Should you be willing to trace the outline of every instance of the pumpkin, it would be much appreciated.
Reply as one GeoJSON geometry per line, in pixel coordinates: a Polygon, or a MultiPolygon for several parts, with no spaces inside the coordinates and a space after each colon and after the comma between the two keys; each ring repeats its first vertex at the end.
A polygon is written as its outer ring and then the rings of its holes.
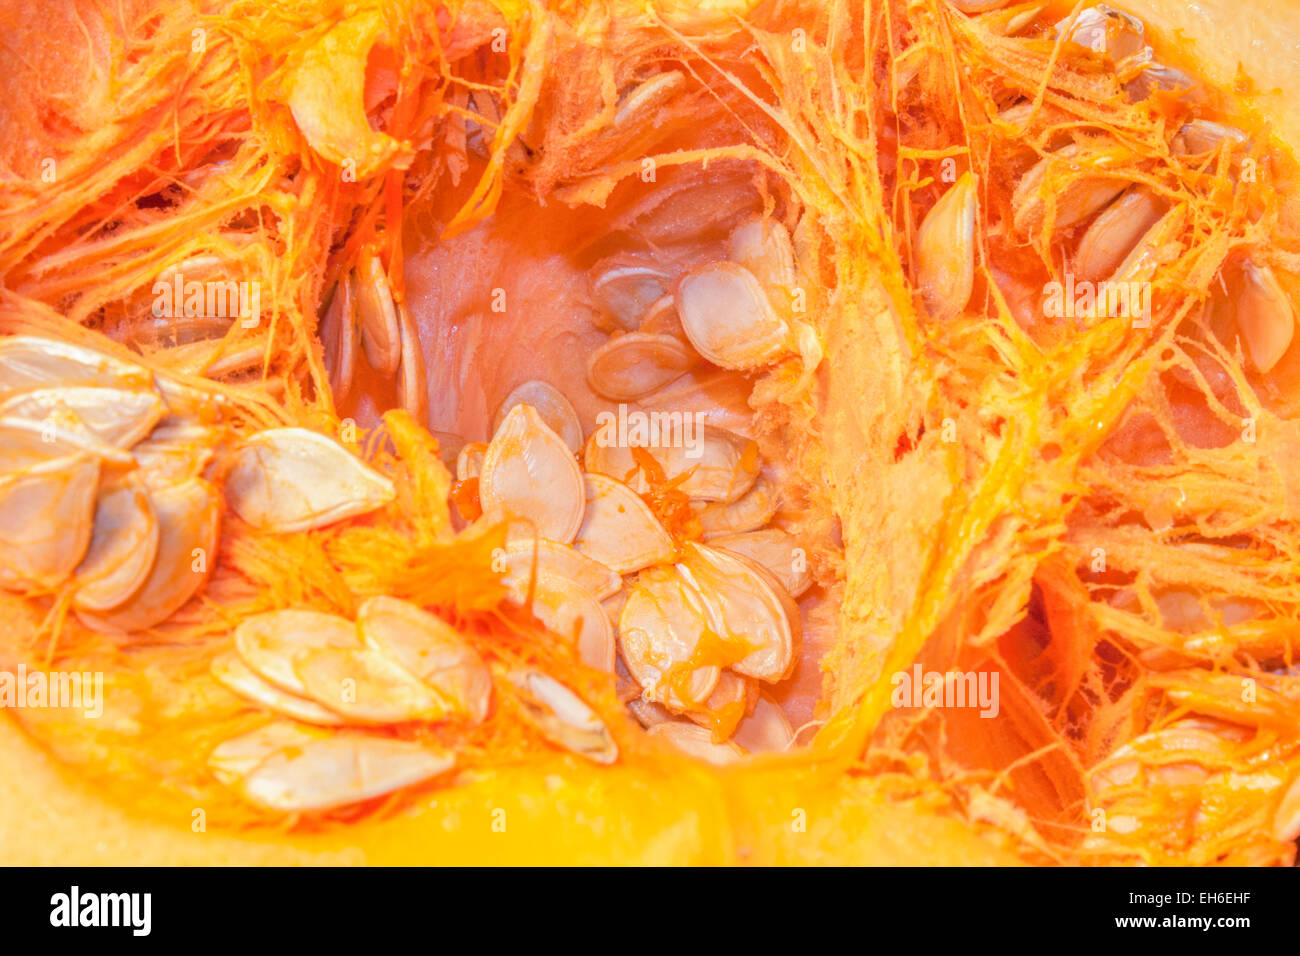
{"type": "Polygon", "coordinates": [[[1256,4],[1136,2],[1124,11],[1033,3],[618,3],[411,2],[395,13],[332,2],[113,5],[63,0],[41,13],[6,12],[7,46],[33,53],[7,71],[0,298],[0,604],[8,622],[0,657],[9,692],[0,812],[24,825],[5,862],[147,862],[590,863],[1291,863],[1300,747],[1291,660],[1296,440],[1294,137],[1287,14],[1256,4]],[[1135,314],[1112,314],[1074,292],[1106,278],[1133,285],[1135,314]],[[52,702],[59,677],[84,677],[85,700],[52,702]],[[664,423],[663,443],[628,438],[645,422],[664,423]],[[41,51],[59,47],[76,67],[50,72],[41,51]]]}

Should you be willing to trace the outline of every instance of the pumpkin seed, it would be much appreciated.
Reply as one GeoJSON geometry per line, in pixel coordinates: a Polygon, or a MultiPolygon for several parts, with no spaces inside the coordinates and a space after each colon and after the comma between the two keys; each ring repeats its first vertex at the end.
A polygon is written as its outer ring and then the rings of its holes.
{"type": "Polygon", "coordinates": [[[1045,198],[1049,185],[1054,198],[1053,227],[1058,230],[1067,228],[1088,218],[1109,204],[1115,197],[1130,185],[1125,180],[1100,174],[1109,166],[1119,165],[1128,155],[1127,150],[1117,145],[1083,145],[1072,143],[1045,157],[1022,178],[1012,196],[1013,222],[1017,232],[1031,234],[1043,229],[1049,208],[1045,198]]]}
{"type": "Polygon", "coordinates": [[[164,621],[177,611],[203,586],[216,564],[220,522],[220,495],[212,485],[200,478],[192,478],[171,486],[149,491],[159,530],[158,549],[150,573],[138,590],[123,604],[103,612],[77,610],[79,620],[92,629],[110,632],[128,632],[146,629],[164,621]]]}
{"type": "Polygon", "coordinates": [[[406,304],[398,304],[400,358],[397,370],[397,381],[399,405],[404,409],[423,427],[428,424],[428,388],[425,362],[419,338],[418,327],[406,304]]]}
{"type": "Polygon", "coordinates": [[[731,737],[747,709],[752,696],[756,693],[754,682],[724,669],[720,675],[717,683],[702,707],[686,711],[684,715],[693,722],[709,729],[714,739],[725,739],[731,737]]]}
{"type": "Polygon", "coordinates": [[[154,429],[153,433],[133,448],[132,453],[139,474],[148,489],[164,488],[204,474],[214,458],[219,439],[219,431],[197,423],[175,420],[174,415],[154,429]]]}
{"type": "Polygon", "coordinates": [[[762,217],[753,217],[734,229],[728,239],[728,259],[749,271],[770,295],[772,290],[793,290],[797,282],[793,245],[788,231],[780,222],[762,217]]]}
{"type": "Polygon", "coordinates": [[[671,70],[656,75],[635,86],[621,97],[614,118],[615,127],[626,125],[634,118],[639,118],[659,107],[681,92],[685,85],[685,75],[679,71],[671,70]]]}
{"type": "Polygon", "coordinates": [[[1175,136],[1171,144],[1173,153],[1181,155],[1202,155],[1216,151],[1226,143],[1234,149],[1243,149],[1249,147],[1249,139],[1246,133],[1239,128],[1202,119],[1194,119],[1183,125],[1175,136]]]}
{"type": "MultiPolygon", "coordinates": [[[[89,546],[100,467],[97,458],[81,453],[53,455],[0,476],[0,588],[55,587],[68,577],[82,560],[89,546]]],[[[14,443],[9,430],[0,429],[0,445],[8,454],[14,443]]]]}
{"type": "Polygon", "coordinates": [[[240,622],[234,633],[235,647],[240,657],[258,675],[283,691],[305,698],[312,696],[296,670],[297,659],[307,652],[315,650],[354,650],[362,647],[357,625],[340,616],[306,609],[281,609],[251,616],[240,622]]]}
{"type": "Polygon", "coordinates": [[[1271,371],[1289,348],[1294,334],[1294,307],[1269,266],[1247,259],[1242,262],[1240,283],[1236,291],[1235,301],[1237,320],[1253,364],[1262,374],[1271,371]]]}
{"type": "Polygon", "coordinates": [[[666,335],[632,332],[613,337],[589,355],[587,363],[587,380],[595,392],[614,400],[628,400],[638,398],[665,386],[689,370],[696,358],[689,349],[676,338],[666,335]]]}
{"type": "Polygon", "coordinates": [[[518,668],[509,672],[508,679],[515,689],[525,717],[551,742],[597,763],[612,764],[618,759],[618,748],[604,722],[576,693],[553,678],[534,669],[518,668]]]}
{"type": "Polygon", "coordinates": [[[0,338],[0,393],[45,386],[87,385],[148,391],[153,387],[153,375],[142,367],[96,350],[71,343],[26,335],[13,335],[0,338]]]}
{"type": "Polygon", "coordinates": [[[532,406],[545,424],[560,437],[575,455],[582,449],[583,432],[576,412],[567,398],[559,389],[542,380],[528,380],[515,387],[499,407],[493,422],[493,435],[497,432],[509,411],[517,405],[526,404],[532,406]]]}
{"type": "Polygon", "coordinates": [[[977,211],[977,178],[968,171],[951,187],[927,214],[917,234],[915,255],[917,266],[918,285],[927,308],[935,321],[945,321],[958,315],[969,301],[973,287],[975,267],[975,219],[977,211]]]}
{"type": "Polygon", "coordinates": [[[581,522],[585,499],[581,470],[565,442],[547,426],[535,409],[528,405],[517,405],[510,410],[487,448],[479,480],[479,493],[485,514],[494,520],[517,519],[533,521],[538,536],[564,543],[572,542],[581,522]]]}
{"type": "Polygon", "coordinates": [[[401,324],[386,271],[374,250],[366,249],[359,256],[357,267],[356,307],[360,327],[362,348],[368,362],[379,376],[392,377],[397,371],[403,354],[401,324]]]}
{"type": "Polygon", "coordinates": [[[799,617],[791,599],[769,575],[749,559],[705,545],[687,542],[675,567],[699,595],[708,615],[711,631],[725,642],[739,644],[749,651],[730,665],[738,674],[775,682],[786,677],[794,666],[799,617]]]}
{"type": "Polygon", "coordinates": [[[580,661],[587,667],[613,674],[615,669],[616,644],[612,624],[595,596],[567,577],[542,571],[533,578],[507,577],[503,579],[509,588],[515,600],[521,603],[527,602],[532,613],[552,632],[572,642],[580,661]]]}
{"type": "Polygon", "coordinates": [[[621,253],[600,261],[589,272],[590,292],[594,301],[625,331],[635,330],[648,309],[668,291],[671,280],[670,274],[652,258],[638,253],[621,253]]]}
{"type": "Polygon", "coordinates": [[[1239,732],[1220,722],[1187,717],[1160,729],[1137,736],[1118,748],[1092,772],[1090,783],[1094,799],[1104,796],[1115,788],[1156,784],[1168,786],[1183,786],[1201,784],[1211,775],[1207,767],[1230,760],[1233,737],[1239,738],[1239,732]],[[1152,754],[1160,755],[1179,754],[1186,756],[1187,760],[1175,762],[1159,758],[1155,763],[1146,758],[1152,754]]]}
{"type": "Polygon", "coordinates": [[[1088,226],[1080,242],[1075,261],[1075,272],[1079,277],[1088,281],[1099,281],[1113,275],[1137,244],[1168,208],[1168,202],[1146,187],[1138,187],[1128,191],[1109,206],[1088,226]]]}
{"type": "Polygon", "coordinates": [[[1150,281],[1160,266],[1176,259],[1182,253],[1182,247],[1178,240],[1186,221],[1185,207],[1179,206],[1168,211],[1145,232],[1113,274],[1116,282],[1127,284],[1144,283],[1150,281]]]}
{"type": "Polygon", "coordinates": [[[1115,63],[1141,52],[1146,48],[1143,23],[1137,18],[1103,4],[1099,4],[1094,7],[1082,10],[1076,16],[1062,21],[1057,27],[1057,36],[1065,35],[1069,42],[1085,48],[1115,63]]]}
{"type": "Polygon", "coordinates": [[[734,501],[705,503],[695,511],[701,523],[704,539],[708,541],[719,536],[747,532],[764,527],[776,514],[780,505],[780,486],[770,465],[763,465],[751,488],[742,496],[734,501]]]}
{"type": "Polygon", "coordinates": [[[720,535],[708,539],[709,546],[745,557],[767,569],[779,582],[791,597],[798,597],[812,585],[811,575],[806,569],[795,538],[787,532],[778,528],[768,528],[735,534],[720,535]]]}
{"type": "Polygon", "coordinates": [[[91,611],[106,611],[121,605],[140,589],[151,572],[159,549],[160,529],[149,495],[142,479],[136,473],[127,473],[100,486],[93,517],[93,528],[87,552],[75,571],[76,592],[73,599],[75,608],[91,611]]]}
{"type": "Polygon", "coordinates": [[[681,711],[703,707],[720,678],[721,667],[713,662],[695,663],[701,644],[713,631],[706,606],[695,588],[673,567],[654,567],[640,573],[631,587],[618,624],[618,641],[623,660],[632,676],[642,688],[645,699],[665,704],[670,710],[681,711]]]}
{"type": "Polygon", "coordinates": [[[339,714],[352,723],[382,725],[419,721],[435,721],[445,717],[446,711],[436,693],[381,652],[362,647],[340,648],[303,648],[293,653],[291,663],[305,696],[339,714]]]}
{"type": "Polygon", "coordinates": [[[264,430],[251,436],[235,453],[224,486],[230,506],[241,519],[257,528],[280,533],[309,531],[375,510],[391,501],[396,493],[390,480],[363,464],[335,441],[307,429],[294,427],[264,430]]]}
{"type": "Polygon", "coordinates": [[[211,670],[215,679],[233,693],[248,701],[295,720],[320,726],[342,726],[345,722],[341,716],[315,702],[284,691],[262,678],[252,671],[236,653],[228,652],[213,660],[211,670]]]}
{"type": "Polygon", "coordinates": [[[664,388],[637,400],[638,409],[675,416],[681,421],[691,420],[747,437],[752,437],[753,416],[749,403],[751,385],[742,374],[710,366],[694,368],[664,388]]]}
{"type": "Polygon", "coordinates": [[[129,449],[146,437],[164,415],[164,404],[155,392],[136,389],[62,385],[14,393],[0,402],[0,418],[16,418],[34,422],[57,422],[72,431],[87,431],[104,443],[122,449],[129,449]]]}
{"type": "Polygon", "coordinates": [[[435,690],[450,713],[464,717],[477,724],[486,718],[490,706],[492,685],[490,672],[473,646],[446,622],[411,603],[387,596],[378,596],[369,599],[358,608],[357,627],[364,644],[387,655],[410,674],[435,690]]]}
{"type": "Polygon", "coordinates": [[[601,602],[621,589],[621,579],[618,572],[571,546],[548,540],[525,537],[507,541],[505,559],[505,581],[512,586],[526,586],[534,572],[565,577],[601,602]]]}
{"type": "Polygon", "coordinates": [[[457,456],[456,465],[457,481],[465,481],[478,478],[481,472],[484,458],[488,445],[481,442],[470,442],[463,446],[457,456]]]}
{"type": "Polygon", "coordinates": [[[574,540],[574,549],[619,574],[629,574],[654,564],[670,561],[674,553],[673,541],[646,502],[623,482],[600,473],[587,473],[584,477],[586,504],[582,523],[574,540]]]}
{"type": "Polygon", "coordinates": [[[669,336],[685,344],[687,339],[676,309],[675,298],[668,293],[651,305],[640,322],[639,331],[648,335],[669,336]]]}
{"type": "Polygon", "coordinates": [[[252,803],[266,809],[286,813],[323,812],[367,800],[429,780],[453,768],[454,756],[411,742],[356,733],[322,733],[291,727],[283,729],[256,731],[221,744],[208,760],[217,777],[231,784],[252,803]]]}
{"type": "Polygon", "coordinates": [[[307,745],[317,740],[326,739],[324,735],[285,721],[275,721],[257,729],[227,740],[217,746],[209,756],[208,765],[216,778],[227,785],[234,785],[255,769],[269,757],[280,750],[307,745]]]}
{"type": "Polygon", "coordinates": [[[782,752],[790,748],[795,738],[794,729],[781,706],[764,694],[760,693],[755,703],[753,712],[741,720],[731,740],[748,753],[782,752]]]}
{"type": "MultiPolygon", "coordinates": [[[[663,471],[666,479],[690,497],[707,501],[733,502],[742,497],[755,483],[761,464],[756,442],[721,428],[698,425],[691,441],[678,423],[670,423],[655,445],[642,445],[663,471]]],[[[619,444],[611,430],[612,426],[607,425],[591,433],[584,449],[584,461],[589,472],[604,474],[624,482],[639,494],[649,491],[649,482],[631,446],[619,444]]]]}
{"type": "Polygon", "coordinates": [[[692,345],[705,359],[723,368],[741,370],[755,369],[774,362],[789,350],[790,328],[773,309],[765,292],[754,275],[742,266],[729,262],[717,262],[688,273],[679,281],[676,292],[676,303],[683,328],[692,345]]]}
{"type": "Polygon", "coordinates": [[[674,722],[676,717],[663,705],[637,697],[626,702],[627,709],[642,727],[647,730],[661,723],[674,722]]]}
{"type": "Polygon", "coordinates": [[[47,450],[53,447],[63,448],[66,453],[83,452],[103,461],[115,465],[131,465],[133,461],[130,452],[102,440],[74,418],[57,415],[39,422],[17,417],[0,418],[0,431],[9,437],[3,440],[11,444],[17,435],[26,434],[31,442],[40,442],[47,450]]]}
{"type": "Polygon", "coordinates": [[[735,744],[730,741],[715,743],[709,730],[693,723],[678,721],[671,721],[657,724],[649,728],[647,732],[650,736],[665,740],[682,753],[716,766],[724,766],[734,763],[744,756],[744,752],[735,744]]]}
{"type": "Polygon", "coordinates": [[[318,334],[323,347],[324,359],[335,407],[342,405],[351,394],[358,354],[359,322],[356,295],[356,280],[350,269],[339,278],[330,301],[319,323],[318,334]]]}
{"type": "Polygon", "coordinates": [[[1150,98],[1154,93],[1177,94],[1190,103],[1203,102],[1206,96],[1199,83],[1184,71],[1164,64],[1152,62],[1143,66],[1134,78],[1125,84],[1125,91],[1133,101],[1140,102],[1150,98]]]}

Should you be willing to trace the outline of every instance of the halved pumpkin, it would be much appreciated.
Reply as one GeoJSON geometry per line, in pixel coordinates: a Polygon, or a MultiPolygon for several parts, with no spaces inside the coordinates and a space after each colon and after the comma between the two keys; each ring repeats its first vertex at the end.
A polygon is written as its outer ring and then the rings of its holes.
{"type": "MultiPolygon", "coordinates": [[[[25,769],[0,781],[0,827],[24,834],[4,847],[5,862],[553,862],[982,864],[1081,860],[1290,861],[1283,770],[1263,767],[1275,797],[1240,796],[1224,837],[1177,842],[1092,779],[1098,765],[1114,779],[1169,757],[1147,726],[1190,713],[1270,733],[1290,767],[1297,742],[1287,640],[1220,601],[1215,628],[1173,623],[1206,611],[1196,592],[1146,588],[1168,618],[1142,642],[1109,640],[1090,608],[1101,586],[1062,555],[1072,519],[1059,500],[1103,487],[1088,458],[1107,437],[1139,458],[1150,429],[1125,418],[1157,356],[1134,347],[1132,372],[1093,392],[1099,429],[1050,421],[1051,407],[1024,400],[1069,368],[1067,335],[1015,338],[981,352],[958,335],[975,279],[960,268],[916,276],[904,237],[925,227],[889,210],[877,148],[909,131],[873,124],[884,71],[911,73],[931,110],[956,66],[1030,71],[997,19],[969,28],[960,4],[910,13],[884,48],[862,47],[861,15],[838,3],[796,10],[746,2],[557,12],[520,4],[417,5],[401,26],[363,9],[346,20],[300,11],[217,19],[191,37],[189,10],[129,2],[120,22],[151,25],[129,64],[115,45],[119,19],[70,0],[35,21],[15,11],[6,24],[29,51],[64,42],[95,70],[40,73],[36,54],[6,72],[6,165],[22,172],[0,227],[0,330],[90,345],[149,370],[170,410],[212,443],[227,501],[214,565],[161,619],[115,628],[72,614],[59,589],[11,591],[0,605],[16,631],[0,642],[0,665],[107,671],[104,720],[19,708],[0,727],[0,760],[25,769]],[[587,434],[610,403],[592,381],[689,393],[704,362],[752,376],[739,414],[787,497],[786,523],[810,544],[816,577],[795,659],[766,673],[770,699],[805,725],[797,748],[718,767],[675,753],[621,718],[614,680],[545,642],[549,619],[501,610],[508,592],[487,557],[531,519],[531,533],[577,540],[581,510],[545,511],[518,488],[585,487],[564,463],[569,413],[587,434]],[[307,604],[351,620],[365,596],[390,592],[454,620],[492,663],[499,711],[478,729],[406,734],[458,752],[457,776],[294,826],[228,792],[207,770],[206,757],[260,713],[206,680],[210,659],[252,613],[307,604]],[[587,695],[621,747],[612,767],[565,753],[523,718],[504,667],[544,664],[587,695]],[[183,323],[141,321],[154,277],[211,268],[213,259],[265,283],[259,321],[222,323],[218,339],[183,323]],[[712,323],[727,296],[763,278],[728,241],[755,216],[792,222],[803,284],[740,316],[741,337],[712,323]],[[999,715],[892,713],[893,677],[917,666],[1000,675],[999,715]],[[301,454],[299,428],[339,437],[331,467],[290,472],[313,493],[279,504],[261,446],[301,454]],[[654,311],[657,292],[676,295],[677,321],[662,308],[633,359],[588,366],[626,311],[654,311]],[[491,442],[502,419],[524,436],[544,431],[551,468],[516,475],[491,442]],[[1005,354],[1034,344],[1063,364],[1022,372],[1014,403],[994,393],[1005,354]],[[559,388],[572,409],[544,408],[509,416],[509,394],[536,378],[559,388]],[[661,256],[648,267],[602,236],[633,231],[661,256]],[[483,459],[451,486],[458,445],[479,441],[483,459]],[[482,509],[489,531],[450,537],[482,509]],[[199,67],[160,40],[185,35],[199,67]],[[1062,459],[1078,466],[1067,482],[1050,470],[1062,459]],[[342,505],[315,498],[346,484],[342,505]],[[1260,684],[1238,702],[1231,681],[1260,684]]],[[[1290,145],[1300,137],[1300,108],[1271,90],[1300,84],[1288,55],[1300,21],[1257,0],[1185,5],[1137,0],[1158,61],[1219,85],[1204,115],[1231,120],[1267,149],[1271,227],[1288,237],[1296,225],[1290,145]]],[[[763,479],[743,434],[744,481],[703,497],[641,459],[643,500],[679,543],[705,538],[704,523],[763,479]]],[[[1231,367],[1265,375],[1265,446],[1249,461],[1276,466],[1289,501],[1295,355],[1287,340],[1231,367]]],[[[1009,215],[1016,183],[983,181],[958,196],[977,224],[1050,221],[1053,211],[1009,215]]],[[[1192,515],[1216,547],[1251,529],[1286,536],[1270,513],[1233,526],[1233,506],[1204,488],[1192,515]]],[[[907,160],[943,184],[943,149],[907,160]]],[[[758,681],[735,654],[703,662],[758,681]]],[[[1276,281],[1258,279],[1244,333],[1276,281]]],[[[1232,586],[1213,579],[1232,559],[1200,577],[1206,596],[1232,586]]],[[[1069,9],[1026,12],[1045,31],[1069,9]]],[[[961,232],[929,243],[942,265],[961,232]]],[[[1220,240],[1215,200],[1201,231],[1220,240]]],[[[733,578],[766,576],[732,557],[733,578]]],[[[1116,160],[1137,176],[1144,157],[1116,160]]],[[[1148,530],[1164,528],[1153,498],[1148,530]]]]}

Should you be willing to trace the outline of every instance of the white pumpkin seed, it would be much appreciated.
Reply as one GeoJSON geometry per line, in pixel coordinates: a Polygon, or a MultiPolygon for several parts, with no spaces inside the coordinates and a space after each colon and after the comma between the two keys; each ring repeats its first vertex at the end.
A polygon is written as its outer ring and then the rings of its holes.
{"type": "Polygon", "coordinates": [[[636,329],[642,317],[653,303],[662,297],[670,288],[671,275],[649,256],[633,253],[622,253],[600,261],[589,272],[590,291],[593,299],[623,330],[630,331],[636,329]]]}
{"type": "Polygon", "coordinates": [[[136,473],[126,473],[113,482],[100,485],[93,518],[93,530],[88,550],[75,572],[76,592],[73,599],[75,608],[92,611],[106,611],[121,605],[140,589],[150,574],[158,552],[160,540],[159,525],[143,480],[136,473]]]}
{"type": "Polygon", "coordinates": [[[373,250],[366,249],[359,257],[357,269],[356,303],[361,335],[361,344],[368,363],[382,377],[391,377],[397,372],[402,356],[402,334],[400,321],[387,274],[380,259],[373,250]]]}
{"type": "Polygon", "coordinates": [[[927,214],[917,234],[915,251],[918,285],[927,308],[935,321],[945,321],[957,316],[969,301],[973,288],[976,254],[975,231],[978,179],[968,171],[947,191],[927,214]]]}
{"type": "Polygon", "coordinates": [[[758,280],[745,267],[729,262],[718,262],[690,272],[679,281],[675,297],[683,328],[692,345],[705,359],[723,368],[743,370],[759,368],[775,361],[789,350],[790,327],[776,313],[758,280]]]}
{"type": "Polygon", "coordinates": [[[328,649],[350,650],[359,649],[362,645],[357,625],[337,615],[305,609],[280,609],[252,616],[241,621],[234,634],[235,647],[241,658],[258,675],[280,689],[303,698],[311,696],[295,668],[299,657],[309,651],[328,649]]]}
{"type": "Polygon", "coordinates": [[[607,727],[600,717],[572,690],[549,676],[530,668],[516,668],[507,677],[516,690],[525,715],[549,741],[597,763],[612,764],[618,759],[618,748],[607,727]]]}
{"type": "Polygon", "coordinates": [[[761,693],[755,703],[753,713],[741,720],[732,738],[735,743],[749,753],[781,752],[789,749],[795,740],[794,730],[783,709],[774,701],[761,693]]]}
{"type": "Polygon", "coordinates": [[[364,644],[386,655],[410,674],[435,690],[449,713],[463,717],[476,724],[485,720],[490,706],[492,686],[490,671],[474,647],[446,622],[409,602],[386,596],[379,596],[366,600],[357,611],[357,627],[364,644]]]}
{"type": "MultiPolygon", "coordinates": [[[[90,543],[95,500],[100,471],[100,462],[90,454],[57,454],[0,475],[0,588],[55,587],[71,575],[86,553],[90,543]]],[[[9,431],[0,428],[0,445],[9,461],[19,464],[19,455],[11,453],[15,444],[9,431]]]]}
{"type": "Polygon", "coordinates": [[[762,217],[753,217],[734,229],[728,240],[728,259],[748,270],[770,294],[775,290],[793,290],[797,281],[793,245],[788,231],[780,222],[762,217]]]}
{"type": "Polygon", "coordinates": [[[575,455],[581,450],[583,433],[577,414],[572,405],[560,390],[544,381],[535,379],[523,382],[512,390],[499,407],[493,422],[493,435],[498,431],[507,414],[517,405],[526,404],[532,406],[545,424],[560,437],[575,455]]]}
{"type": "Polygon", "coordinates": [[[505,559],[505,581],[512,586],[525,586],[533,573],[554,575],[569,579],[601,602],[621,589],[621,577],[615,570],[568,545],[545,539],[538,539],[527,536],[507,540],[505,559]]]}
{"type": "Polygon", "coordinates": [[[638,398],[664,387],[689,370],[696,363],[696,356],[678,339],[668,335],[633,332],[612,337],[589,355],[587,363],[587,381],[595,392],[614,400],[629,400],[638,398]]]}
{"type": "Polygon", "coordinates": [[[385,654],[365,647],[347,648],[303,649],[292,656],[292,668],[307,697],[354,723],[379,725],[444,719],[447,712],[434,690],[411,675],[385,654]]]}
{"type": "Polygon", "coordinates": [[[234,694],[248,701],[295,720],[320,726],[342,726],[345,722],[341,716],[315,702],[284,691],[259,676],[249,668],[237,654],[229,652],[215,658],[210,667],[215,679],[234,694]]]}
{"type": "Polygon", "coordinates": [[[0,338],[0,393],[46,386],[84,385],[142,390],[147,391],[153,387],[153,377],[148,369],[81,345],[29,335],[14,335],[0,338]]]}
{"type": "Polygon", "coordinates": [[[488,446],[479,479],[479,493],[485,514],[493,520],[516,519],[533,521],[537,535],[564,543],[572,542],[580,524],[585,501],[581,470],[565,442],[550,429],[530,405],[517,405],[510,410],[488,446]]]}
{"type": "Polygon", "coordinates": [[[106,444],[122,449],[129,449],[146,437],[163,416],[164,406],[160,397],[152,391],[91,386],[59,386],[14,393],[0,403],[0,418],[19,418],[34,422],[65,422],[73,430],[86,430],[106,444]]]}
{"type": "Polygon", "coordinates": [[[1294,308],[1285,291],[1270,268],[1248,259],[1242,263],[1240,284],[1236,290],[1235,301],[1237,320],[1253,364],[1263,373],[1270,372],[1290,347],[1295,328],[1294,308]]]}
{"type": "Polygon", "coordinates": [[[325,364],[335,407],[342,405],[351,394],[358,357],[359,322],[356,297],[356,280],[350,269],[339,278],[330,301],[318,324],[318,335],[322,344],[325,364]]]}
{"type": "Polygon", "coordinates": [[[217,775],[231,783],[249,801],[266,809],[286,813],[323,812],[371,799],[429,780],[451,769],[456,762],[452,754],[431,750],[412,742],[355,733],[323,733],[296,728],[272,733],[260,730],[225,743],[215,749],[209,761],[217,775]]]}
{"type": "Polygon", "coordinates": [[[632,676],[642,688],[645,699],[662,703],[677,712],[703,707],[720,678],[721,668],[715,663],[695,663],[699,646],[712,632],[707,608],[698,593],[673,567],[654,567],[641,572],[631,586],[618,624],[618,640],[622,658],[632,676]]]}
{"type": "Polygon", "coordinates": [[[224,486],[230,506],[242,520],[260,529],[281,533],[308,531],[375,510],[391,501],[396,493],[391,481],[365,465],[333,440],[310,430],[295,427],[270,429],[253,434],[235,453],[224,486]]]}
{"type": "Polygon", "coordinates": [[[620,575],[633,573],[651,565],[671,561],[675,551],[672,539],[648,505],[627,484],[601,473],[589,473],[584,476],[586,504],[583,520],[574,542],[576,550],[620,575]]]}
{"type": "Polygon", "coordinates": [[[678,721],[672,721],[657,724],[649,728],[647,732],[651,736],[665,740],[678,750],[687,755],[717,766],[724,766],[734,763],[744,756],[744,752],[735,744],[730,741],[715,743],[709,730],[693,723],[678,721]]]}
{"type": "Polygon", "coordinates": [[[806,566],[806,557],[795,538],[787,532],[778,528],[767,528],[740,533],[716,536],[708,539],[708,545],[747,558],[765,568],[776,578],[791,597],[798,597],[812,585],[811,575],[806,566]]]}
{"type": "Polygon", "coordinates": [[[676,566],[679,573],[695,589],[707,613],[711,631],[725,642],[740,644],[748,652],[730,665],[738,674],[774,682],[787,677],[795,663],[795,652],[799,634],[799,615],[789,596],[752,562],[746,558],[688,541],[676,566]]]}
{"type": "Polygon", "coordinates": [[[125,603],[105,612],[77,610],[78,617],[87,627],[112,633],[143,630],[164,621],[183,606],[202,586],[215,568],[220,524],[220,494],[204,479],[192,478],[168,487],[150,490],[150,499],[158,524],[159,534],[157,554],[146,580],[125,603]]]}

